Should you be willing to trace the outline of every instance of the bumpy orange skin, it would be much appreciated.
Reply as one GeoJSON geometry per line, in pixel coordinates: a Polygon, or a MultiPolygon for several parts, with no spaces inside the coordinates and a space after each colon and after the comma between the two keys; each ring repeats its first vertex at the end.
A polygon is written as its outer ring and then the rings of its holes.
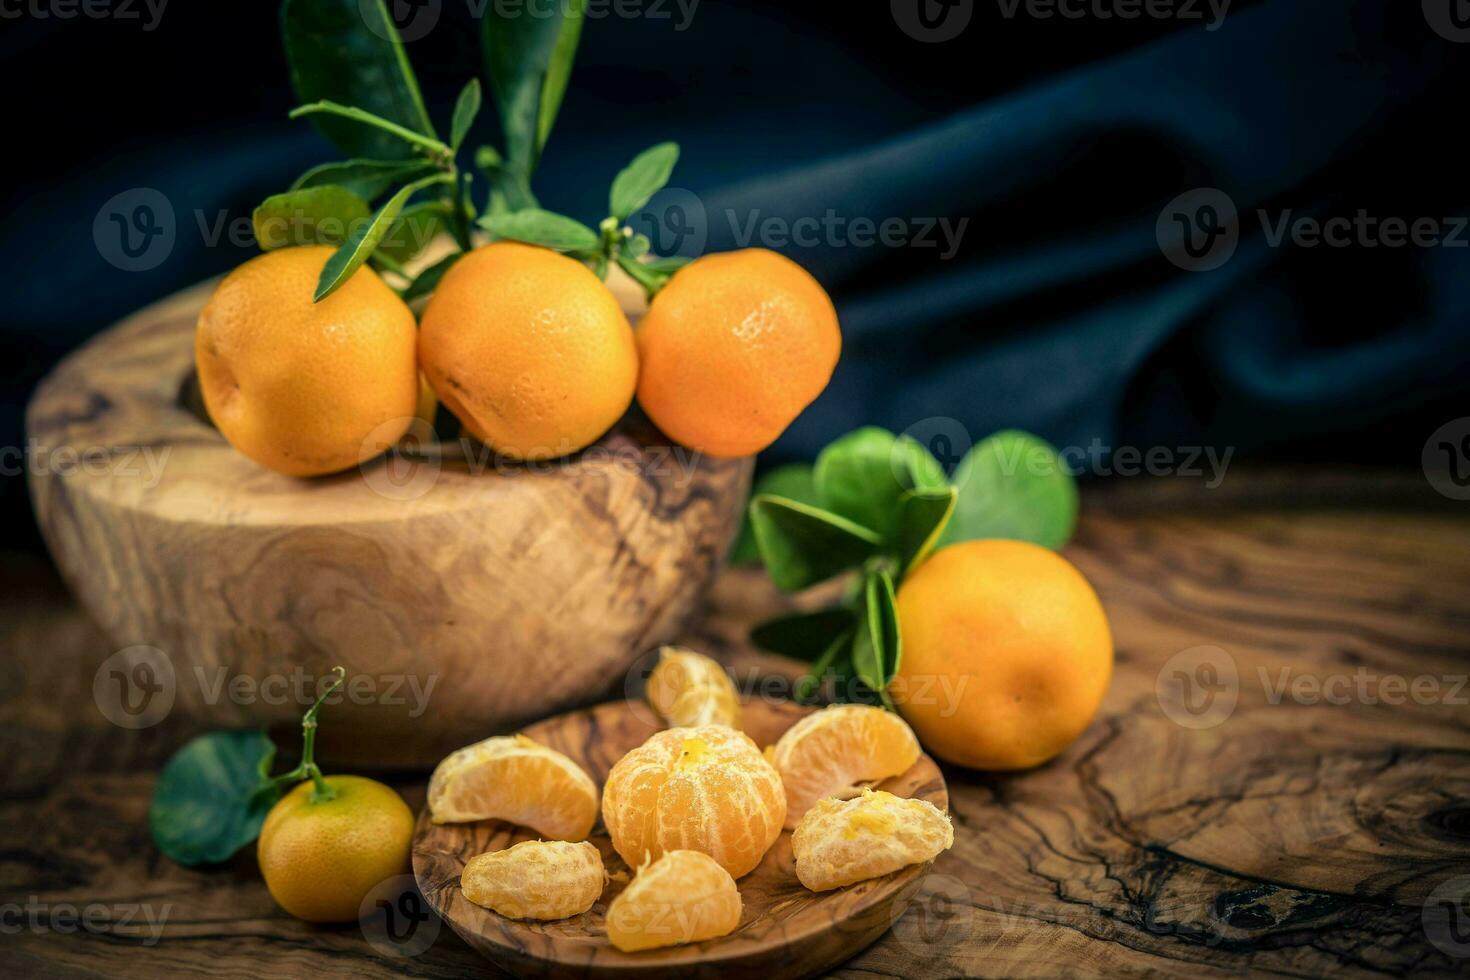
{"type": "Polygon", "coordinates": [[[415,349],[417,327],[411,310],[370,268],[362,267],[332,295],[316,305],[311,301],[322,269],[334,250],[324,245],[274,250],[246,262],[223,279],[199,316],[196,332],[196,363],[205,406],[218,429],[234,447],[261,466],[289,475],[307,477],[342,471],[383,453],[405,433],[417,410],[420,388],[415,349]]]}
{"type": "Polygon", "coordinates": [[[303,782],[291,790],[267,813],[256,849],[260,868],[271,896],[289,913],[308,922],[355,922],[364,898],[383,881],[406,872],[415,820],[411,811],[394,790],[373,780],[355,776],[326,776],[326,782],[338,793],[332,800],[311,803],[312,781],[303,782]]]}
{"type": "Polygon", "coordinates": [[[613,295],[585,265],[549,250],[513,242],[500,242],[476,249],[459,260],[439,284],[422,317],[418,350],[422,368],[440,399],[476,438],[509,457],[532,460],[556,458],[585,448],[610,429],[630,406],[637,382],[638,355],[631,327],[613,295]]]}
{"type": "Polygon", "coordinates": [[[641,367],[637,398],[648,416],[664,433],[685,446],[719,457],[740,457],[768,447],[827,386],[841,353],[841,337],[835,307],[819,283],[797,263],[766,249],[752,249],[704,256],[680,270],[654,300],[637,330],[641,367]]]}
{"type": "Polygon", "coordinates": [[[1107,617],[1094,590],[1076,568],[1052,551],[1022,541],[986,540],[960,543],[939,550],[906,578],[897,595],[904,655],[890,693],[927,748],[949,762],[984,770],[1018,770],[1036,766],[1058,755],[1085,730],[1101,704],[1111,678],[1114,650],[1107,617]]]}

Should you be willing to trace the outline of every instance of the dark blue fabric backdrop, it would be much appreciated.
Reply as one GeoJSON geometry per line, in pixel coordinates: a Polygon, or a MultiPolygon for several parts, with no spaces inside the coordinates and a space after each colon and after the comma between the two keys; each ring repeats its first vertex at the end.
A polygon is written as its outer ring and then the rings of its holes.
{"type": "MultiPolygon", "coordinates": [[[[951,417],[972,434],[1021,425],[1064,445],[1234,445],[1240,453],[1416,462],[1423,440],[1440,422],[1465,413],[1470,342],[1470,232],[1437,247],[1273,244],[1265,231],[1285,216],[1431,219],[1447,238],[1467,211],[1461,148],[1469,46],[1437,34],[1419,3],[1406,0],[1265,0],[1235,3],[1217,30],[1195,21],[1006,16],[1010,3],[978,2],[966,31],[947,43],[923,43],[902,31],[887,4],[703,1],[681,31],[678,19],[606,17],[589,25],[573,85],[536,188],[547,205],[595,221],[612,172],[639,148],[668,137],[686,148],[675,181],[687,228],[714,250],[784,240],[772,234],[804,217],[828,224],[809,242],[782,247],[826,283],[840,309],[846,350],[832,386],[765,459],[808,457],[831,438],[864,422],[902,429],[931,416],[951,417]],[[1155,230],[1163,208],[1179,194],[1201,186],[1221,190],[1240,213],[1239,247],[1214,271],[1186,272],[1163,255],[1155,230]],[[862,244],[863,222],[889,219],[911,238],[942,219],[954,240],[936,230],[907,245],[862,244]]],[[[270,2],[169,8],[152,31],[118,21],[8,20],[0,40],[13,107],[2,256],[12,284],[0,342],[8,369],[1,425],[5,444],[19,444],[24,397],[49,364],[92,332],[141,305],[249,257],[249,247],[211,238],[219,220],[243,221],[254,203],[333,151],[305,124],[285,121],[290,102],[270,2]],[[177,240],[166,261],[144,273],[111,266],[93,236],[98,209],[113,195],[139,186],[159,189],[176,210],[177,240]]],[[[438,28],[408,48],[440,117],[477,61],[473,20],[465,3],[445,0],[438,28]]],[[[15,517],[23,506],[19,479],[4,479],[5,507],[15,517]]]]}

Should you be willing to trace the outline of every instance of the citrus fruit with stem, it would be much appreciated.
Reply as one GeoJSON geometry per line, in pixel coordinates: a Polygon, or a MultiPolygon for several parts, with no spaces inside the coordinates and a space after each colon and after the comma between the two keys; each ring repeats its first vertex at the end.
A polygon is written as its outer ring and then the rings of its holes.
{"type": "Polygon", "coordinates": [[[544,248],[506,241],[481,247],[462,256],[441,280],[422,317],[418,348],[421,365],[436,393],[472,435],[497,451],[516,459],[539,460],[564,456],[590,445],[612,427],[632,403],[638,372],[638,356],[629,321],[608,288],[582,263],[544,248]]]}
{"type": "Polygon", "coordinates": [[[827,386],[840,355],[841,339],[835,307],[819,283],[801,266],[777,253],[759,248],[703,256],[678,271],[654,298],[637,331],[641,365],[637,398],[648,416],[664,433],[683,445],[718,457],[737,457],[756,453],[772,443],[827,386]]]}
{"type": "Polygon", "coordinates": [[[883,875],[913,864],[929,861],[953,845],[954,835],[950,818],[929,801],[902,798],[883,791],[866,790],[859,796],[848,800],[822,799],[803,816],[791,836],[797,878],[811,891],[825,891],[883,875]]]}
{"type": "Polygon", "coordinates": [[[677,727],[690,727],[715,724],[737,727],[740,714],[740,705],[733,682],[719,663],[708,657],[690,650],[669,646],[660,649],[658,663],[650,674],[645,693],[650,704],[669,725],[677,727]]]}
{"type": "Polygon", "coordinates": [[[602,893],[608,878],[598,848],[589,842],[543,841],[524,841],[507,849],[476,856],[467,863],[461,874],[461,888],[467,900],[512,918],[554,920],[580,914],[590,909],[602,893]]]}
{"type": "Polygon", "coordinates": [[[825,797],[847,798],[859,793],[864,785],[904,773],[918,760],[921,751],[913,730],[898,716],[874,706],[854,705],[834,705],[805,716],[783,734],[768,754],[781,775],[787,798],[787,826],[792,828],[811,807],[825,797]]]}
{"type": "Polygon", "coordinates": [[[904,654],[890,689],[899,710],[931,751],[949,762],[980,769],[1013,770],[1034,767],[1058,755],[1085,730],[1101,704],[1111,677],[1114,652],[1107,616],[1094,590],[1074,566],[1053,551],[1021,541],[983,540],[955,544],[937,551],[904,579],[897,597],[904,654]]]}
{"type": "Polygon", "coordinates": [[[428,789],[428,806],[434,823],[447,823],[497,819],[529,828],[548,838],[570,841],[584,841],[594,825],[598,811],[597,788],[588,774],[568,757],[523,735],[493,737],[452,752],[433,770],[428,789]]]}
{"type": "Polygon", "coordinates": [[[351,775],[323,776],[314,759],[316,716],[328,696],[342,683],[344,671],[338,667],[335,680],[303,717],[303,754],[299,767],[270,781],[277,786],[299,783],[277,802],[264,818],[257,845],[258,862],[270,895],[288,913],[310,922],[341,922],[357,920],[363,900],[382,882],[406,872],[415,816],[395,790],[373,780],[351,775]]]}
{"type": "Polygon", "coordinates": [[[317,476],[347,469],[387,451],[407,430],[419,406],[420,384],[416,356],[417,331],[412,311],[370,268],[362,266],[337,291],[317,304],[312,299],[322,269],[335,250],[324,245],[273,250],[246,262],[222,279],[200,314],[196,327],[195,360],[204,405],[218,430],[237,450],[264,467],[293,476],[317,476]]]}
{"type": "Polygon", "coordinates": [[[706,940],[729,934],[738,926],[743,904],[733,876],[716,861],[700,851],[673,850],[641,866],[628,886],[610,902],[605,924],[610,942],[621,951],[630,952],[706,940]]]}
{"type": "Polygon", "coordinates": [[[737,879],[755,868],[780,834],[787,807],[779,776],[746,734],[725,726],[711,725],[691,728],[674,728],[658,733],[620,759],[609,773],[603,792],[602,816],[614,847],[631,868],[671,850],[696,850],[707,854],[737,879]]]}

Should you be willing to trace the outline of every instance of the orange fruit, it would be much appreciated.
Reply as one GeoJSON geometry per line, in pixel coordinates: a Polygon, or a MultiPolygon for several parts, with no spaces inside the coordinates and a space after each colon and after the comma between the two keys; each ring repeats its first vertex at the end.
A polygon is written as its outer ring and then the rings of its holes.
{"type": "Polygon", "coordinates": [[[719,663],[708,657],[692,651],[670,646],[659,650],[659,662],[649,676],[645,691],[648,702],[672,727],[691,727],[710,724],[738,727],[740,707],[734,684],[719,663]]]}
{"type": "Polygon", "coordinates": [[[545,837],[568,841],[582,841],[589,835],[597,817],[597,789],[591,778],[572,759],[523,735],[493,737],[457,750],[441,761],[432,774],[427,795],[432,821],[438,824],[496,819],[530,828],[545,837]]]}
{"type": "Polygon", "coordinates": [[[640,868],[631,883],[609,905],[605,922],[610,942],[621,951],[630,952],[706,940],[729,934],[738,926],[742,908],[742,900],[732,875],[709,855],[693,850],[672,850],[640,868]]]}
{"type": "Polygon", "coordinates": [[[828,798],[820,801],[802,817],[791,837],[796,873],[803,885],[813,891],[824,891],[885,875],[910,865],[929,861],[953,845],[954,835],[949,817],[928,801],[901,798],[887,792],[864,790],[861,796],[844,801],[828,798]]]}
{"type": "Polygon", "coordinates": [[[301,782],[278,801],[267,814],[257,842],[258,863],[271,896],[287,913],[310,922],[342,922],[358,920],[360,907],[370,892],[387,879],[406,873],[415,820],[407,805],[394,790],[373,780],[355,776],[327,776],[324,781],[336,792],[332,799],[312,802],[313,781],[301,782]]]}
{"type": "Polygon", "coordinates": [[[637,399],[653,422],[673,440],[713,456],[735,457],[753,454],[769,446],[827,386],[839,358],[841,339],[835,307],[819,283],[797,263],[763,248],[702,256],[678,271],[653,300],[637,331],[641,365],[637,399]]]}
{"type": "Polygon", "coordinates": [[[311,302],[320,273],[334,249],[325,245],[277,249],[245,262],[220,282],[197,320],[195,347],[196,366],[205,407],[218,430],[237,450],[264,467],[293,476],[313,476],[345,470],[385,452],[406,432],[418,408],[420,388],[415,349],[417,336],[413,313],[370,267],[361,267],[337,291],[319,303],[311,302]]]}
{"type": "Polygon", "coordinates": [[[771,760],[781,775],[788,803],[787,827],[795,826],[804,814],[821,799],[828,797],[848,798],[859,792],[863,783],[875,782],[903,773],[918,760],[921,750],[913,732],[901,718],[883,709],[864,705],[834,705],[808,715],[789,728],[769,751],[771,760]]]}
{"type": "Polygon", "coordinates": [[[754,869],[780,833],[787,808],[780,778],[747,735],[728,727],[711,725],[694,728],[675,728],[660,732],[619,760],[610,771],[603,792],[602,817],[614,847],[631,868],[672,850],[696,850],[708,854],[736,879],[754,869]]]}
{"type": "Polygon", "coordinates": [[[549,459],[575,452],[594,442],[616,423],[632,402],[639,369],[636,345],[626,315],[605,285],[582,263],[547,249],[513,242],[498,242],[467,253],[445,275],[423,313],[418,348],[420,362],[436,393],[472,435],[501,453],[520,459],[549,459]]]}
{"type": "Polygon", "coordinates": [[[955,544],[937,551],[905,578],[897,597],[904,655],[890,690],[897,705],[927,747],[944,760],[978,769],[1013,770],[1034,767],[1058,755],[1085,730],[1102,702],[1110,680],[1114,650],[1108,620],[1096,593],[1075,567],[1051,550],[1020,541],[984,540],[955,544]]]}
{"type": "Polygon", "coordinates": [[[543,841],[524,841],[504,850],[478,855],[467,863],[461,874],[461,889],[469,901],[512,918],[547,920],[561,919],[587,912],[600,897],[608,878],[598,848],[589,842],[543,841]]]}

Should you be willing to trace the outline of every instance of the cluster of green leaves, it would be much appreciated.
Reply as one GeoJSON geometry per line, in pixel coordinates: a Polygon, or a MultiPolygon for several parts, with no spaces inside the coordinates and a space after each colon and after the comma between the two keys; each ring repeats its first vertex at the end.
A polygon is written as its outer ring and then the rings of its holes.
{"type": "Polygon", "coordinates": [[[828,676],[838,681],[837,691],[892,707],[886,691],[902,660],[902,645],[896,594],[902,579],[937,548],[960,541],[984,538],[1015,538],[1055,549],[1067,543],[1075,526],[1079,500],[1074,479],[1053,447],[1037,437],[1018,431],[1002,431],[975,445],[949,476],[927,448],[914,439],[869,426],[850,433],[827,446],[813,463],[775,468],[756,484],[746,523],[732,561],[761,559],[776,586],[791,593],[848,572],[855,577],[843,600],[827,609],[775,619],[754,629],[752,639],[763,648],[812,663],[797,695],[804,700],[828,676]]]}
{"type": "Polygon", "coordinates": [[[637,262],[648,250],[648,239],[633,235],[624,222],[666,183],[679,150],[665,143],[640,156],[613,184],[611,216],[599,232],[541,208],[530,187],[566,90],[585,17],[586,0],[568,0],[535,17],[511,7],[488,5],[480,18],[485,75],[502,128],[502,146],[480,145],[471,156],[488,186],[478,207],[473,195],[474,173],[460,169],[460,158],[480,114],[484,97],[479,79],[467,82],[454,107],[445,141],[429,116],[414,72],[384,0],[283,0],[281,12],[283,39],[294,91],[301,102],[291,118],[309,118],[348,158],[312,167],[285,191],[265,200],[253,214],[256,239],[263,249],[322,243],[338,249],[321,274],[314,299],[325,299],[365,263],[401,282],[400,291],[409,300],[430,293],[457,259],[474,245],[474,228],[483,226],[494,236],[533,242],[571,253],[605,274],[610,261],[637,270],[633,273],[650,291],[661,285],[677,264],[637,262]],[[405,268],[430,242],[446,233],[453,236],[458,250],[415,275],[405,268]]]}

